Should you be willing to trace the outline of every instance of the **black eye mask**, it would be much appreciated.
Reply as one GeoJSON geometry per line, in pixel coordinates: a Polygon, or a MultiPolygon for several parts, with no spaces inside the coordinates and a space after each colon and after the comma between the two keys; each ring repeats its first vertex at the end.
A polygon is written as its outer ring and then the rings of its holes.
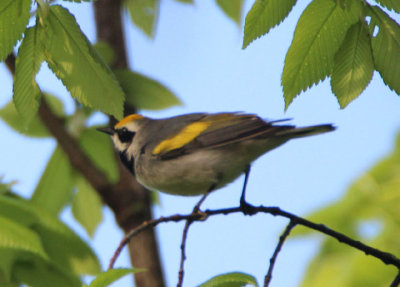
{"type": "Polygon", "coordinates": [[[116,130],[116,132],[120,141],[123,143],[131,142],[135,134],[135,132],[128,131],[126,128],[124,128],[116,130]]]}

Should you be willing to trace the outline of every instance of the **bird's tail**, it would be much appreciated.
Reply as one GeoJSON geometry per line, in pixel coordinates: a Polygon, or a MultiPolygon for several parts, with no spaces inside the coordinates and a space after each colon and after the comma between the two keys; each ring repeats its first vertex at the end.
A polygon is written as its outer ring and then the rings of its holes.
{"type": "Polygon", "coordinates": [[[336,129],[333,125],[329,124],[326,124],[322,125],[318,125],[305,127],[301,127],[299,128],[295,127],[292,129],[283,130],[283,131],[277,134],[277,135],[282,136],[287,136],[291,138],[297,138],[310,136],[332,131],[336,129]]]}

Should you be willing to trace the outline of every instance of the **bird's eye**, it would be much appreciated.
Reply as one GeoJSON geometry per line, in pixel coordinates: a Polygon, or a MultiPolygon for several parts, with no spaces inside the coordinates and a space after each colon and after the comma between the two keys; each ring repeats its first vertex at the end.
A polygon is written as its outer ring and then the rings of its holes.
{"type": "Polygon", "coordinates": [[[124,128],[117,130],[118,137],[119,139],[122,143],[131,142],[135,134],[135,132],[130,131],[126,128],[124,126],[124,128]]]}

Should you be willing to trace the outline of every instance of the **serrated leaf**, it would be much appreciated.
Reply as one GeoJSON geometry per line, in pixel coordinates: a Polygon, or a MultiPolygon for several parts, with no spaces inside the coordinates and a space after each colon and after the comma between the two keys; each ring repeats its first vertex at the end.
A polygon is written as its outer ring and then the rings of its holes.
{"type": "Polygon", "coordinates": [[[200,287],[241,287],[250,285],[253,286],[258,286],[258,284],[254,276],[247,274],[239,272],[231,272],[233,273],[229,273],[221,275],[216,276],[207,281],[199,286],[200,287]]]}
{"type": "Polygon", "coordinates": [[[131,19],[131,21],[149,37],[153,38],[157,24],[158,20],[159,12],[160,0],[125,0],[125,5],[129,12],[131,19]]]}
{"type": "Polygon", "coordinates": [[[354,2],[349,9],[342,9],[335,1],[329,0],[314,0],[306,8],[298,21],[292,42],[285,59],[285,63],[281,81],[283,89],[285,101],[285,110],[297,95],[308,88],[322,80],[332,72],[334,56],[342,43],[348,29],[351,25],[358,21],[359,13],[361,8],[359,2],[354,2]]]}
{"type": "Polygon", "coordinates": [[[182,105],[179,99],[167,88],[160,83],[141,74],[127,70],[118,70],[114,72],[122,87],[126,94],[126,101],[138,109],[151,110],[158,110],[168,108],[173,106],[182,105]]]}
{"type": "Polygon", "coordinates": [[[400,96],[400,65],[397,63],[400,63],[400,26],[383,11],[377,6],[369,7],[369,13],[371,17],[371,26],[378,25],[379,30],[376,36],[371,38],[375,67],[380,74],[385,84],[389,86],[389,88],[394,90],[400,96]]]}
{"type": "Polygon", "coordinates": [[[137,269],[119,268],[117,269],[111,269],[107,271],[101,273],[93,280],[89,286],[90,287],[105,287],[114,282],[127,275],[127,274],[134,273],[141,271],[142,270],[137,269]]]}
{"type": "MultiPolygon", "coordinates": [[[[23,118],[19,114],[16,109],[13,102],[10,102],[0,109],[0,118],[4,121],[13,129],[18,132],[30,137],[36,137],[40,138],[45,137],[51,137],[51,135],[44,126],[38,116],[36,114],[30,122],[28,127],[26,129],[26,124],[23,118]]],[[[57,97],[52,96],[48,94],[45,94],[46,101],[52,109],[54,113],[61,117],[65,115],[63,104],[57,97]]]]}
{"type": "Polygon", "coordinates": [[[281,23],[288,15],[298,0],[256,0],[253,5],[251,9],[248,13],[246,17],[244,31],[243,45],[243,49],[247,47],[251,42],[260,37],[268,33],[270,29],[281,23]]]}
{"type": "Polygon", "coordinates": [[[331,84],[332,90],[337,98],[341,108],[345,107],[353,100],[359,96],[362,91],[366,88],[373,76],[374,67],[371,44],[369,33],[365,24],[361,22],[358,22],[349,29],[345,38],[341,46],[335,56],[333,70],[331,80],[331,84]]]}
{"type": "Polygon", "coordinates": [[[376,2],[388,9],[390,10],[394,10],[395,12],[400,13],[400,1],[396,0],[376,0],[376,2]]]}
{"type": "Polygon", "coordinates": [[[236,24],[240,25],[241,21],[242,11],[244,1],[242,0],[216,0],[216,1],[218,5],[226,15],[227,16],[233,20],[236,24]]]}
{"type": "Polygon", "coordinates": [[[30,10],[31,0],[2,0],[0,3],[0,61],[3,61],[11,52],[16,43],[21,37],[26,28],[30,17],[30,10]]]}
{"type": "Polygon", "coordinates": [[[59,266],[76,274],[97,274],[100,270],[100,265],[96,256],[87,244],[78,236],[55,216],[25,200],[4,196],[0,196],[0,216],[6,217],[18,223],[28,227],[40,237],[41,243],[48,257],[59,266]]]}
{"type": "Polygon", "coordinates": [[[76,183],[77,187],[77,191],[73,199],[72,206],[72,212],[75,218],[85,229],[92,238],[97,228],[101,222],[103,218],[102,210],[103,206],[101,199],[97,193],[84,178],[78,176],[76,183]]]}
{"type": "Polygon", "coordinates": [[[80,139],[80,143],[84,151],[95,164],[97,167],[107,174],[109,180],[113,183],[119,180],[119,175],[113,146],[110,140],[105,139],[104,134],[100,133],[100,132],[93,128],[88,128],[82,132],[80,139]]]}
{"type": "Polygon", "coordinates": [[[48,17],[45,22],[47,35],[45,44],[46,48],[46,59],[51,69],[63,83],[70,92],[72,96],[78,100],[81,104],[100,110],[105,113],[113,115],[118,119],[122,117],[123,113],[123,109],[124,95],[120,87],[109,69],[98,55],[80,29],[74,17],[64,8],[57,5],[50,6],[48,17]]]}
{"type": "Polygon", "coordinates": [[[28,127],[30,122],[38,110],[40,104],[41,92],[38,87],[36,82],[35,77],[39,70],[40,66],[44,59],[44,53],[42,43],[44,34],[41,28],[37,26],[27,29],[25,36],[18,51],[18,55],[16,59],[15,76],[13,87],[13,98],[16,109],[22,117],[26,127],[28,127]]]}
{"type": "Polygon", "coordinates": [[[72,181],[72,168],[68,158],[60,147],[57,146],[45,169],[35,190],[31,198],[32,203],[46,210],[53,215],[58,215],[66,204],[71,201],[73,188],[72,181]]]}
{"type": "Polygon", "coordinates": [[[98,42],[93,45],[93,46],[99,54],[103,59],[107,65],[111,65],[115,61],[116,57],[115,53],[111,46],[108,43],[101,41],[98,42]]]}

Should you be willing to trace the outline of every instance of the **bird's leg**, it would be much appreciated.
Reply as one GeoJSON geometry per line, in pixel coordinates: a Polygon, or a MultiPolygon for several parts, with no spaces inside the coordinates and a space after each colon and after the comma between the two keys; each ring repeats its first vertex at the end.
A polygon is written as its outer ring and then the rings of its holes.
{"type": "Polygon", "coordinates": [[[242,192],[240,200],[240,206],[242,210],[245,215],[251,215],[255,213],[255,207],[246,202],[245,197],[246,190],[248,179],[250,172],[250,165],[248,165],[245,170],[244,172],[245,174],[244,182],[242,190],[242,192]]]}
{"type": "Polygon", "coordinates": [[[199,201],[195,206],[192,212],[192,213],[196,213],[200,211],[200,206],[205,200],[208,196],[215,188],[217,184],[212,184],[205,194],[203,194],[203,195],[199,201]]]}

